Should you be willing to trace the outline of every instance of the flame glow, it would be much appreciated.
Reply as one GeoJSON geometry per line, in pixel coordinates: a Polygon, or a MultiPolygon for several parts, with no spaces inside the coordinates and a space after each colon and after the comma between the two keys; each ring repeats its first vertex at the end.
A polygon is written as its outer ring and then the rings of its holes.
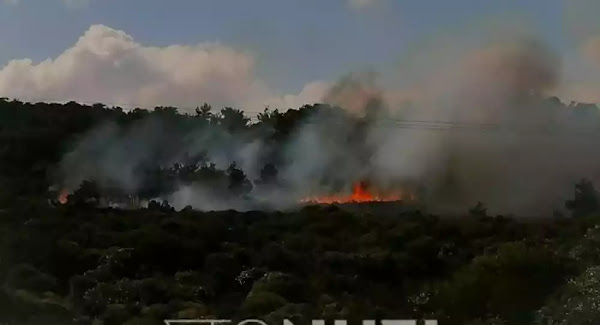
{"type": "Polygon", "coordinates": [[[62,189],[59,194],[58,199],[58,201],[62,204],[66,204],[68,201],[68,197],[69,193],[68,190],[64,189],[62,189]]]}
{"type": "Polygon", "coordinates": [[[390,202],[407,200],[408,201],[414,201],[414,196],[412,193],[401,191],[396,191],[384,194],[382,193],[372,191],[369,187],[368,183],[364,182],[358,182],[353,185],[353,190],[351,194],[345,195],[334,195],[322,196],[308,197],[301,200],[304,203],[327,204],[359,203],[374,202],[390,202]]]}

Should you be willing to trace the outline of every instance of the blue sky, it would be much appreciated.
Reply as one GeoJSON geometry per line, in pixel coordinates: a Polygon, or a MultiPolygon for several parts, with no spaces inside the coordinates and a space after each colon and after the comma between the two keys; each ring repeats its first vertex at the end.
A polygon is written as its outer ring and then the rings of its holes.
{"type": "MultiPolygon", "coordinates": [[[[100,90],[91,95],[81,87],[82,81],[70,70],[69,80],[59,89],[55,86],[65,66],[76,66],[78,70],[85,70],[87,64],[96,66],[88,74],[105,74],[102,55],[94,52],[96,59],[92,64],[83,56],[71,57],[65,61],[73,62],[48,68],[36,65],[47,58],[54,59],[69,49],[94,25],[101,25],[116,31],[123,31],[148,52],[152,47],[165,48],[172,45],[192,45],[215,42],[252,56],[252,72],[247,72],[242,64],[237,66],[240,72],[249,74],[244,91],[262,93],[251,100],[256,103],[262,98],[284,97],[291,94],[298,97],[287,97],[286,103],[316,97],[323,85],[314,85],[315,82],[331,82],[350,72],[370,68],[388,75],[406,55],[431,55],[423,51],[425,42],[452,39],[456,47],[467,46],[469,39],[486,39],[495,25],[526,33],[540,39],[562,57],[572,57],[580,51],[571,34],[573,22],[565,21],[566,3],[583,3],[579,12],[587,15],[585,26],[595,24],[596,0],[512,0],[492,1],[468,0],[170,0],[0,0],[0,66],[0,95],[36,100],[64,100],[70,86],[77,85],[79,90],[72,99],[86,101],[101,100],[107,102],[125,98],[124,94],[100,90]],[[25,68],[11,60],[30,58],[25,68]],[[301,93],[312,82],[312,91],[301,93]],[[363,6],[353,6],[352,2],[364,2],[363,6]]],[[[86,48],[95,42],[104,44],[102,39],[121,38],[119,47],[111,58],[116,67],[118,52],[132,45],[126,39],[107,30],[97,31],[81,47],[86,48]]],[[[156,82],[144,81],[135,86],[136,95],[125,101],[129,103],[153,103],[142,98],[151,88],[163,87],[156,82]]],[[[149,54],[137,54],[135,74],[144,74],[138,67],[143,66],[154,73],[174,64],[175,58],[158,68],[148,63],[149,54]]],[[[220,101],[225,95],[214,96],[214,87],[205,82],[198,90],[202,96],[190,97],[181,103],[190,105],[201,97],[220,101]]],[[[186,88],[191,85],[174,82],[187,68],[179,67],[181,71],[165,76],[172,89],[186,88]]],[[[107,83],[119,83],[125,70],[116,69],[107,83]]],[[[249,99],[244,95],[232,101],[246,103],[249,99]]],[[[168,91],[162,89],[153,93],[154,99],[168,91]]],[[[580,87],[577,92],[591,94],[589,89],[580,87]]],[[[207,64],[220,65],[214,56],[207,64]]],[[[220,76],[229,73],[226,68],[220,67],[220,76]]],[[[600,30],[592,29],[596,33],[587,36],[600,36],[600,30]]],[[[89,87],[99,87],[92,79],[89,87]]],[[[193,82],[206,79],[199,75],[193,82]]],[[[206,69],[199,69],[199,74],[206,73],[206,69]]]]}
{"type": "Polygon", "coordinates": [[[558,0],[534,0],[509,0],[497,1],[463,0],[444,1],[440,0],[391,0],[360,9],[352,8],[345,0],[235,0],[90,0],[88,4],[75,7],[66,5],[60,0],[22,0],[16,5],[3,5],[0,11],[0,62],[4,64],[11,59],[27,57],[37,61],[50,57],[54,57],[73,44],[91,24],[103,24],[126,32],[145,45],[193,44],[205,41],[216,41],[257,52],[259,59],[259,72],[267,79],[284,88],[298,88],[308,81],[342,74],[354,68],[392,61],[411,42],[467,21],[508,14],[527,20],[532,26],[543,34],[548,42],[558,45],[562,44],[562,1],[558,0]]]}

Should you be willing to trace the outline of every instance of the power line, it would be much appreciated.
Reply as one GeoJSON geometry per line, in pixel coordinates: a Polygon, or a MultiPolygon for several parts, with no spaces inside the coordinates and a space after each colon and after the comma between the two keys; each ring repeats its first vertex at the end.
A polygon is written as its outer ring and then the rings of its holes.
{"type": "MultiPolygon", "coordinates": [[[[386,128],[392,128],[410,130],[449,131],[501,132],[506,132],[526,134],[533,134],[553,136],[567,135],[586,136],[600,136],[600,118],[598,122],[598,128],[580,128],[576,129],[570,128],[566,129],[553,125],[513,125],[497,123],[487,123],[433,120],[404,119],[388,117],[371,120],[367,122],[369,127],[386,128]]],[[[255,122],[259,121],[258,116],[266,111],[263,110],[241,110],[250,121],[255,122]]],[[[124,112],[131,112],[136,108],[140,108],[143,106],[133,107],[130,105],[126,108],[118,104],[104,102],[105,107],[118,107],[122,108],[124,112]]],[[[193,113],[199,106],[193,107],[174,107],[180,112],[193,113]]],[[[311,120],[300,122],[303,124],[318,124],[320,121],[311,120]]],[[[338,121],[328,120],[326,124],[344,124],[343,121],[338,121]]],[[[220,111],[215,109],[210,112],[217,115],[220,111]]]]}
{"type": "MultiPolygon", "coordinates": [[[[450,131],[465,131],[488,132],[507,132],[527,134],[551,135],[591,135],[600,136],[600,120],[599,123],[599,128],[575,129],[567,129],[552,125],[539,126],[535,125],[514,125],[495,123],[454,122],[452,121],[436,121],[414,120],[389,118],[374,120],[368,122],[368,127],[406,129],[413,130],[450,131]]],[[[340,121],[327,121],[326,125],[335,124],[344,124],[340,121]]],[[[318,121],[305,121],[304,124],[316,124],[321,123],[318,121]]]]}
{"type": "MultiPolygon", "coordinates": [[[[405,129],[414,130],[451,131],[506,132],[555,136],[567,135],[588,136],[592,135],[600,137],[600,118],[598,121],[598,128],[565,128],[558,125],[516,125],[497,123],[462,122],[454,121],[426,120],[417,120],[403,119],[387,117],[367,121],[368,127],[405,129]]],[[[333,124],[344,125],[343,121],[328,120],[325,123],[329,125],[333,124]]],[[[319,124],[321,121],[312,120],[300,122],[303,124],[319,124]]],[[[258,116],[250,116],[250,120],[254,122],[258,122],[258,116]]],[[[264,112],[258,112],[244,111],[259,114],[264,112]]]]}

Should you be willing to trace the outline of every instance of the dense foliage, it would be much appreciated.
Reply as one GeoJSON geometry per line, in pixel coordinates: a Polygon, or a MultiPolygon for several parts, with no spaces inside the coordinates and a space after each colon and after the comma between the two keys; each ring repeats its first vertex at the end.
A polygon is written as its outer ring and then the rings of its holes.
{"type": "Polygon", "coordinates": [[[2,236],[0,278],[4,284],[1,291],[0,318],[12,324],[88,324],[101,321],[105,324],[160,324],[163,318],[224,318],[261,317],[271,322],[278,322],[285,317],[298,320],[315,318],[340,319],[427,317],[439,319],[442,324],[530,324],[537,319],[564,320],[565,324],[580,324],[571,320],[589,320],[590,325],[598,321],[598,266],[597,231],[600,220],[595,218],[564,218],[520,221],[504,217],[469,216],[447,219],[407,211],[387,216],[348,210],[336,207],[308,207],[288,213],[167,211],[151,208],[130,211],[63,206],[55,209],[30,205],[5,209],[0,215],[2,236]]]}
{"type": "MultiPolygon", "coordinates": [[[[151,113],[139,109],[125,114],[121,109],[75,104],[31,104],[5,100],[0,102],[0,205],[0,322],[6,324],[159,324],[166,318],[236,318],[259,317],[274,325],[286,317],[298,323],[313,318],[360,320],[421,318],[436,319],[442,324],[597,324],[600,319],[598,304],[600,285],[600,224],[597,193],[592,184],[585,180],[575,185],[573,198],[564,204],[573,216],[549,216],[543,220],[490,215],[482,202],[458,217],[436,216],[401,207],[390,207],[385,214],[367,207],[310,206],[284,212],[204,212],[187,209],[176,211],[166,202],[152,202],[145,208],[126,210],[99,207],[96,203],[105,193],[93,182],[84,182],[64,206],[48,200],[48,187],[54,183],[53,170],[68,146],[83,133],[107,119],[126,124],[151,115],[184,123],[216,123],[232,131],[254,132],[267,122],[274,126],[273,141],[281,141],[314,106],[282,113],[265,111],[252,126],[240,112],[229,108],[212,115],[206,105],[193,115],[179,115],[174,108],[160,108],[151,113]]],[[[209,164],[186,174],[184,165],[169,167],[167,174],[180,178],[195,177],[198,172],[224,179],[226,191],[241,196],[251,185],[235,165],[224,171],[217,171],[209,164]]],[[[266,163],[261,178],[264,183],[275,182],[276,168],[266,163]]]]}

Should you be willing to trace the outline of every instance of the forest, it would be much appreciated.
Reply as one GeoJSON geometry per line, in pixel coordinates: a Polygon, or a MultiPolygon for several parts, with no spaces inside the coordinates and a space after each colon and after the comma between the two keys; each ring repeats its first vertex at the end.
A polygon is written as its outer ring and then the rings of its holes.
{"type": "MultiPolygon", "coordinates": [[[[342,144],[362,153],[361,130],[373,116],[353,117],[340,108],[319,104],[283,111],[265,109],[253,118],[232,107],[216,111],[206,104],[187,114],[174,107],[128,110],[100,105],[33,103],[1,99],[0,107],[0,324],[40,324],[163,324],[163,319],[231,319],[260,318],[273,325],[290,318],[295,324],[308,324],[309,319],[346,319],[357,324],[364,319],[437,319],[441,325],[560,324],[600,324],[600,200],[592,181],[584,174],[566,190],[571,195],[562,202],[547,202],[548,207],[562,209],[537,217],[493,213],[483,200],[474,202],[460,213],[442,214],[431,212],[423,202],[406,203],[380,212],[381,201],[349,206],[342,204],[299,204],[295,195],[285,195],[281,207],[260,199],[264,193],[290,193],[289,168],[284,148],[300,125],[310,124],[314,116],[332,116],[353,127],[342,144]],[[139,143],[155,142],[148,159],[136,159],[128,174],[108,173],[100,167],[112,164],[116,159],[98,159],[88,145],[91,133],[120,147],[123,139],[136,138],[139,125],[152,125],[138,140],[129,142],[123,149],[133,156],[139,143]],[[205,128],[215,137],[204,143],[234,142],[233,147],[259,140],[270,145],[260,152],[251,172],[236,158],[237,151],[220,157],[211,149],[190,151],[187,136],[205,128]],[[174,192],[197,184],[210,189],[209,200],[220,199],[218,205],[194,206],[172,202],[174,192]]],[[[555,97],[539,100],[589,120],[599,118],[596,105],[558,103],[555,97]]],[[[328,189],[343,188],[337,175],[316,175],[316,182],[328,189]]],[[[413,188],[417,198],[427,192],[416,183],[413,188]]]]}

